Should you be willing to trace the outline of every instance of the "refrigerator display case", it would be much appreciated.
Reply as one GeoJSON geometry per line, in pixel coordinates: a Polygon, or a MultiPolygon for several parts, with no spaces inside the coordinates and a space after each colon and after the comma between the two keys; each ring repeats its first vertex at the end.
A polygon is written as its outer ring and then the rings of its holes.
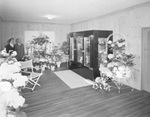
{"type": "MultiPolygon", "coordinates": [[[[105,41],[109,35],[113,33],[112,31],[108,30],[89,30],[87,31],[75,32],[69,33],[68,39],[70,44],[69,55],[69,59],[72,64],[70,64],[70,68],[87,67],[93,69],[99,69],[100,60],[101,56],[99,53],[102,49],[107,50],[105,45],[106,41],[105,41]]],[[[111,38],[113,38],[112,36],[111,38]]]]}

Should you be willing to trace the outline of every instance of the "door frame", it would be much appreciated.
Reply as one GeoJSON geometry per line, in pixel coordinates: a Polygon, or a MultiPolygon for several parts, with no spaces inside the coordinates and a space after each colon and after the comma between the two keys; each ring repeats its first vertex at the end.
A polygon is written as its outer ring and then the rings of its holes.
{"type": "Polygon", "coordinates": [[[144,67],[144,63],[143,65],[144,61],[144,41],[145,41],[143,37],[144,37],[143,33],[144,35],[144,30],[149,29],[150,29],[150,27],[144,27],[142,28],[141,29],[141,90],[144,90],[143,84],[143,80],[144,72],[143,72],[145,68],[144,67]]]}

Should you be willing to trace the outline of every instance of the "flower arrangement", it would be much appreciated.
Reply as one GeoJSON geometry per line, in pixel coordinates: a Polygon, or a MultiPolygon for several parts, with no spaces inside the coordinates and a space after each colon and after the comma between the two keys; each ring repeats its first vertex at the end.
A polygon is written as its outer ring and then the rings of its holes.
{"type": "Polygon", "coordinates": [[[122,84],[122,82],[127,81],[132,78],[134,78],[133,73],[133,67],[134,65],[133,60],[135,56],[132,54],[125,54],[125,40],[123,39],[119,39],[119,40],[114,42],[110,41],[108,41],[109,47],[110,45],[112,52],[113,50],[113,54],[107,54],[106,52],[102,52],[101,55],[101,62],[100,67],[99,69],[102,75],[104,75],[109,78],[113,80],[116,84],[119,89],[122,84]]]}
{"type": "Polygon", "coordinates": [[[54,70],[56,65],[57,65],[57,67],[60,67],[62,57],[63,53],[60,49],[61,48],[57,45],[53,46],[52,52],[49,54],[48,53],[47,59],[49,62],[49,66],[53,67],[52,68],[50,68],[54,70]]]}
{"type": "Polygon", "coordinates": [[[111,86],[107,83],[107,78],[102,77],[98,77],[94,80],[96,81],[94,82],[92,87],[95,89],[101,89],[106,91],[110,91],[111,86]]]}
{"type": "Polygon", "coordinates": [[[25,102],[25,98],[20,94],[20,88],[24,87],[25,86],[28,79],[26,76],[21,75],[20,70],[21,70],[20,68],[21,64],[14,58],[12,57],[9,57],[5,58],[0,58],[1,63],[0,64],[0,115],[3,117],[8,117],[9,113],[16,109],[20,107],[22,107],[25,102]]]}
{"type": "Polygon", "coordinates": [[[54,46],[51,54],[53,55],[54,59],[53,58],[54,62],[60,62],[62,58],[63,52],[59,46],[54,46]]]}
{"type": "Polygon", "coordinates": [[[32,41],[28,42],[27,42],[26,46],[27,50],[27,54],[24,58],[25,60],[32,59],[33,59],[33,65],[38,69],[40,69],[43,65],[48,64],[48,59],[46,58],[48,58],[46,54],[46,49],[47,45],[49,42],[49,37],[45,35],[41,35],[37,37],[34,37],[32,41]]]}
{"type": "Polygon", "coordinates": [[[13,50],[8,53],[6,52],[6,48],[4,48],[0,53],[1,57],[10,57],[8,56],[13,57],[14,57],[18,54],[16,53],[18,52],[14,51],[13,50]]]}

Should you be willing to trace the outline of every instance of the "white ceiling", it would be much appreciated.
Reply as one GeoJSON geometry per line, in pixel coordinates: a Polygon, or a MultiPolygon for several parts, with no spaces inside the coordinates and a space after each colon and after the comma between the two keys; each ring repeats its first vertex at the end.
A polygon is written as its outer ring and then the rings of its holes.
{"type": "Polygon", "coordinates": [[[109,13],[128,8],[129,7],[141,4],[148,2],[150,2],[150,0],[0,0],[0,16],[3,20],[22,21],[41,22],[60,23],[65,24],[69,24],[76,23],[82,21],[87,20],[100,16],[105,15],[109,13]],[[49,21],[43,16],[48,15],[46,14],[50,14],[58,16],[54,19],[50,21],[49,21]]]}

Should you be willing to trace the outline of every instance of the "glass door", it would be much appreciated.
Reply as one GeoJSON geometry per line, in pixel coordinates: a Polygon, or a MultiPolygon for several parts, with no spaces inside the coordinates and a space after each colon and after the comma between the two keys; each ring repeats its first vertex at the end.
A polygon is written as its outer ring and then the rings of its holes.
{"type": "Polygon", "coordinates": [[[83,36],[79,36],[76,38],[77,50],[77,62],[82,63],[83,65],[84,59],[84,51],[83,42],[84,44],[83,40],[83,36]]]}
{"type": "Polygon", "coordinates": [[[106,53],[107,55],[107,46],[106,45],[107,41],[106,43],[107,38],[98,38],[98,66],[101,67],[99,66],[102,61],[104,61],[107,56],[104,56],[104,54],[101,53],[106,53]],[[103,56],[102,56],[102,55],[103,55],[103,56]]]}
{"type": "Polygon", "coordinates": [[[72,36],[70,39],[70,60],[73,61],[74,61],[74,49],[75,51],[74,46],[74,38],[72,36]]]}
{"type": "Polygon", "coordinates": [[[86,37],[84,37],[84,65],[88,67],[90,67],[90,38],[86,37]]]}

